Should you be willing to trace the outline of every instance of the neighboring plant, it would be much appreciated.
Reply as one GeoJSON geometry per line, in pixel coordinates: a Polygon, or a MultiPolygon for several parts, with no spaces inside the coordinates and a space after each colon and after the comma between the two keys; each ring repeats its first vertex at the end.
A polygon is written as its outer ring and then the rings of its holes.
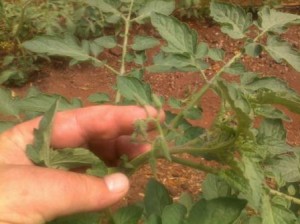
{"type": "MultiPolygon", "coordinates": [[[[199,19],[202,18],[208,18],[209,14],[209,7],[211,0],[180,0],[177,5],[176,7],[175,14],[182,18],[195,18],[199,19]]],[[[233,1],[238,3],[248,11],[255,14],[257,13],[258,8],[264,5],[267,6],[276,7],[280,7],[284,1],[282,0],[262,0],[259,2],[252,0],[248,0],[244,1],[233,1]]],[[[220,2],[227,3],[232,3],[232,1],[230,0],[220,0],[220,2]]]]}
{"type": "Polygon", "coordinates": [[[105,23],[98,10],[92,7],[87,7],[86,3],[82,0],[78,1],[50,0],[44,1],[30,0],[10,1],[0,0],[0,7],[0,84],[23,85],[28,79],[31,74],[39,68],[36,65],[36,56],[25,50],[20,44],[24,41],[30,39],[39,34],[52,35],[57,35],[65,33],[75,34],[78,38],[86,38],[95,35],[97,36],[101,34],[105,23]]]}
{"type": "MultiPolygon", "coordinates": [[[[115,224],[126,223],[180,224],[217,223],[228,224],[235,223],[291,224],[299,223],[298,213],[300,202],[299,196],[300,170],[300,154],[297,148],[286,144],[286,131],[282,122],[291,120],[283,111],[273,105],[281,105],[293,112],[300,113],[300,95],[279,78],[263,76],[245,68],[242,58],[245,54],[256,58],[265,52],[278,63],[287,63],[300,73],[300,53],[280,37],[289,24],[299,22],[300,16],[276,11],[266,6],[259,10],[257,22],[241,7],[214,1],[210,2],[210,14],[215,21],[220,23],[222,32],[244,43],[241,49],[232,56],[227,55],[222,49],[209,47],[207,43],[199,42],[197,32],[170,15],[176,7],[173,1],[147,0],[88,0],[90,7],[96,7],[107,18],[123,27],[119,36],[101,36],[93,39],[79,40],[72,35],[56,36],[38,36],[22,45],[26,49],[43,56],[59,56],[72,58],[71,63],[90,62],[97,66],[103,66],[116,76],[116,98],[110,99],[106,94],[96,93],[91,96],[90,100],[97,103],[109,102],[119,104],[153,105],[159,110],[165,109],[165,102],[172,108],[172,112],[166,111],[167,117],[165,124],[160,124],[158,120],[150,118],[137,122],[133,140],[146,142],[152,144],[152,150],[130,161],[126,157],[122,158],[122,165],[114,169],[130,174],[146,163],[150,164],[155,178],[157,169],[156,160],[160,158],[189,167],[204,171],[208,173],[202,187],[202,195],[196,199],[184,192],[178,202],[174,202],[165,187],[155,179],[150,180],[146,188],[144,203],[121,208],[110,216],[110,222],[115,224]],[[143,81],[143,74],[146,72],[193,71],[203,78],[205,84],[183,99],[163,99],[152,91],[150,85],[143,81]],[[208,130],[194,125],[189,121],[201,119],[202,111],[200,101],[207,90],[213,90],[221,99],[221,106],[212,126],[208,130]],[[163,46],[156,37],[136,35],[130,38],[130,29],[134,23],[142,24],[148,20],[164,40],[163,46]],[[99,57],[107,48],[119,48],[122,52],[118,69],[99,57]],[[211,167],[204,163],[182,158],[183,153],[215,161],[219,165],[211,167]],[[208,78],[207,71],[215,61],[223,64],[212,78],[208,78]],[[158,132],[155,137],[147,135],[146,129],[148,121],[154,123],[158,132]],[[146,50],[160,46],[160,51],[154,58],[147,58],[146,50]],[[225,73],[234,76],[236,81],[228,81],[223,77],[225,73]],[[128,61],[137,65],[130,71],[127,66],[128,61]],[[255,37],[249,34],[255,25],[255,37]],[[257,125],[257,117],[262,121],[257,125]]],[[[16,99],[6,91],[0,89],[0,95],[3,102],[0,111],[7,115],[13,115],[20,121],[25,115],[28,119],[48,110],[35,134],[36,142],[27,148],[27,154],[35,164],[60,169],[69,169],[89,164],[88,174],[102,176],[111,171],[104,166],[103,162],[86,149],[80,148],[53,151],[49,143],[53,115],[58,110],[80,106],[80,102],[76,100],[71,103],[63,98],[38,93],[34,89],[23,99],[16,99]]],[[[104,216],[100,213],[78,215],[53,221],[52,223],[97,223],[104,216]]]]}
{"type": "Polygon", "coordinates": [[[203,18],[208,16],[209,14],[209,9],[210,1],[206,0],[182,0],[184,1],[179,1],[176,11],[176,13],[178,13],[180,17],[193,18],[203,18]]]}

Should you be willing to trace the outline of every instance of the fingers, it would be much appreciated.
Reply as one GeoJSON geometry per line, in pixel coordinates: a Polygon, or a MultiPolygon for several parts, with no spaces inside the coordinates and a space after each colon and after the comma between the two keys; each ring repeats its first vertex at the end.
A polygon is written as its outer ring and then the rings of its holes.
{"type": "MultiPolygon", "coordinates": [[[[58,113],[55,118],[53,127],[52,140],[52,144],[54,148],[76,147],[85,145],[90,139],[102,139],[106,140],[113,139],[121,135],[131,134],[134,128],[134,124],[136,120],[148,118],[148,116],[157,117],[162,120],[164,119],[164,113],[158,113],[153,107],[147,107],[147,112],[144,108],[135,106],[110,106],[96,106],[77,109],[58,113]]],[[[33,141],[33,130],[38,127],[40,118],[32,120],[16,126],[5,134],[13,141],[16,146],[24,148],[27,144],[31,144],[33,141]]]]}
{"type": "Polygon", "coordinates": [[[160,114],[152,107],[147,107],[147,112],[145,108],[134,106],[97,106],[95,107],[90,107],[59,114],[55,120],[53,132],[52,144],[57,148],[70,147],[76,147],[88,143],[88,141],[93,140],[99,141],[102,140],[113,140],[122,135],[129,135],[133,132],[135,120],[146,119],[148,116],[163,119],[164,114],[160,114]],[[67,117],[73,118],[73,120],[66,122],[67,117]],[[64,123],[66,125],[60,125],[64,123]]]}
{"type": "Polygon", "coordinates": [[[132,140],[130,136],[122,136],[115,140],[90,141],[92,142],[89,143],[89,147],[93,152],[95,154],[99,157],[106,162],[107,165],[114,166],[118,164],[119,160],[119,158],[123,155],[127,155],[129,160],[130,160],[141,154],[150,150],[152,145],[148,144],[138,143],[132,142],[132,140]]]}
{"type": "Polygon", "coordinates": [[[0,168],[0,183],[0,217],[9,223],[17,223],[28,224],[41,223],[57,217],[85,211],[97,211],[115,203],[123,197],[128,192],[129,184],[127,177],[122,174],[115,174],[108,176],[103,179],[98,178],[75,173],[30,166],[10,166],[7,168],[0,168]]]}

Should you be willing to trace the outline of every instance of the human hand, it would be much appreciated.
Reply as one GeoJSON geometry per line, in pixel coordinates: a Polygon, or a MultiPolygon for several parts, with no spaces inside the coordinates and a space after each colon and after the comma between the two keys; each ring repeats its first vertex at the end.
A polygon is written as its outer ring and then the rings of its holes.
{"type": "MultiPolygon", "coordinates": [[[[129,180],[122,174],[114,174],[107,176],[102,179],[78,173],[39,167],[35,166],[27,157],[25,153],[26,145],[32,144],[34,139],[33,130],[38,127],[41,117],[18,125],[0,135],[0,224],[34,224],[43,223],[57,217],[79,212],[99,210],[115,203],[125,195],[129,188],[129,180]]],[[[57,113],[54,120],[51,143],[54,148],[87,147],[109,164],[115,164],[121,155],[127,154],[130,159],[150,149],[150,145],[135,144],[130,142],[130,135],[134,129],[134,121],[147,118],[147,113],[152,117],[159,117],[160,121],[164,119],[164,114],[157,112],[154,108],[148,107],[146,112],[144,108],[133,106],[94,106],[57,113]]]]}

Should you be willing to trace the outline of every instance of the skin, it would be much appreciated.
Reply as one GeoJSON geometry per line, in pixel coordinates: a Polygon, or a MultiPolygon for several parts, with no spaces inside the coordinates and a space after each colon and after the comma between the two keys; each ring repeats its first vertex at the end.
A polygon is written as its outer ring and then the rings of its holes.
{"type": "MultiPolygon", "coordinates": [[[[33,131],[38,125],[41,118],[37,118],[18,125],[0,135],[0,224],[40,224],[58,217],[75,213],[89,211],[98,211],[115,203],[125,195],[129,188],[129,181],[125,175],[118,173],[107,176],[102,179],[78,173],[39,167],[35,166],[25,155],[26,145],[33,142],[33,131]]],[[[162,121],[164,117],[164,113],[158,113],[153,107],[142,108],[134,106],[94,106],[57,113],[54,120],[51,143],[54,148],[60,149],[70,147],[87,147],[109,164],[117,164],[120,155],[127,154],[130,159],[150,149],[150,145],[144,145],[131,143],[129,137],[134,129],[134,122],[139,119],[144,119],[148,116],[157,117],[162,121]]]]}

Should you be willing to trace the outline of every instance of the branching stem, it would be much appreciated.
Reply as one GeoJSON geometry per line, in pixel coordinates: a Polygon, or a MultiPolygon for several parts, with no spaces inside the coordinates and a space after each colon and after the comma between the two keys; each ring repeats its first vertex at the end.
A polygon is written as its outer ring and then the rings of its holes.
{"type": "Polygon", "coordinates": [[[191,108],[195,105],[197,105],[199,101],[206,92],[209,89],[213,86],[218,78],[219,78],[226,68],[230,67],[232,64],[242,56],[242,52],[240,51],[229,60],[215,75],[211,80],[207,81],[207,83],[193,96],[191,100],[186,106],[183,110],[182,109],[173,120],[171,123],[174,128],[176,128],[177,127],[180,120],[182,119],[184,112],[185,111],[191,108]]]}
{"type": "Polygon", "coordinates": [[[218,173],[218,169],[211,167],[205,166],[204,164],[193,162],[189,160],[184,159],[176,157],[177,156],[171,156],[173,162],[189,167],[199,170],[209,173],[215,174],[218,173]]]}
{"type": "Polygon", "coordinates": [[[272,189],[268,189],[271,195],[278,196],[282,197],[294,203],[295,204],[296,204],[300,205],[300,199],[298,198],[293,197],[278,191],[272,189]]]}

